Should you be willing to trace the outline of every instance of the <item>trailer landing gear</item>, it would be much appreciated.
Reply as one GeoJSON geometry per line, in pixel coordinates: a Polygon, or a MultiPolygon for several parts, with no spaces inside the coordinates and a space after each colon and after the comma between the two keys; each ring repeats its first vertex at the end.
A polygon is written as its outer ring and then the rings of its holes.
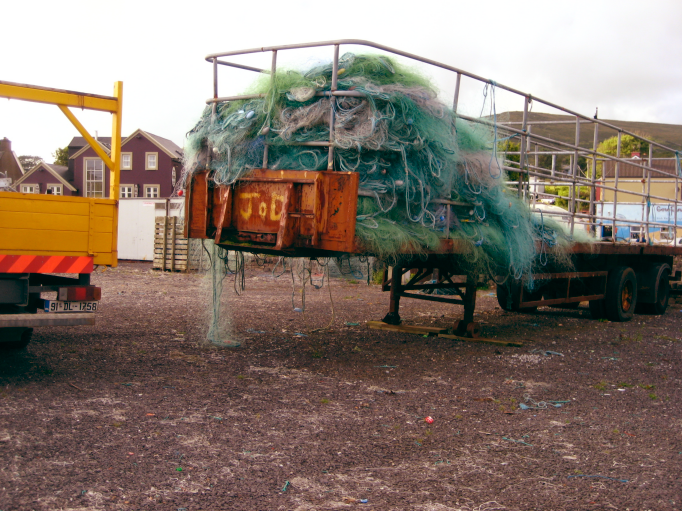
{"type": "Polygon", "coordinates": [[[478,338],[481,331],[480,324],[473,320],[476,301],[476,283],[471,277],[454,274],[446,265],[440,265],[436,262],[427,262],[401,266],[394,266],[389,277],[389,271],[385,269],[382,290],[390,292],[390,300],[389,311],[382,321],[392,325],[399,325],[401,321],[399,313],[400,300],[402,297],[460,305],[464,305],[464,317],[454,327],[456,335],[472,338],[478,338]],[[407,283],[403,283],[403,276],[409,272],[410,277],[407,283]],[[434,294],[443,291],[442,295],[434,294]],[[424,295],[422,292],[433,293],[424,295]]]}

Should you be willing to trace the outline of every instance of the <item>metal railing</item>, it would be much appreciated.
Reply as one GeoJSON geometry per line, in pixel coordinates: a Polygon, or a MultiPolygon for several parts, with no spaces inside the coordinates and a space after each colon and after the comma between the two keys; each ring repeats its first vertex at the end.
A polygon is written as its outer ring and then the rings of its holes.
{"type": "MultiPolygon", "coordinates": [[[[584,115],[533,95],[449,65],[383,45],[361,39],[341,39],[327,41],[265,47],[214,53],[205,57],[213,66],[213,97],[205,102],[212,105],[214,115],[218,103],[239,100],[262,98],[264,94],[219,96],[218,69],[223,66],[276,76],[278,52],[297,49],[333,47],[331,91],[317,92],[317,96],[331,97],[330,133],[329,141],[309,142],[302,144],[329,148],[328,169],[333,170],[336,98],[340,96],[365,97],[361,92],[337,90],[340,47],[349,45],[369,47],[455,73],[455,88],[452,108],[458,118],[487,126],[495,131],[494,149],[497,150],[498,134],[502,139],[519,138],[519,150],[506,155],[518,154],[519,160],[515,165],[508,162],[502,165],[505,171],[518,173],[520,179],[508,182],[508,186],[515,186],[518,196],[527,198],[530,205],[534,205],[532,197],[537,197],[537,193],[530,194],[530,186],[537,187],[545,183],[529,182],[530,177],[549,180],[552,185],[568,187],[568,212],[570,233],[574,232],[576,223],[585,224],[588,231],[597,232],[600,226],[611,226],[611,241],[616,242],[617,226],[637,226],[640,232],[644,227],[649,244],[651,228],[670,227],[676,230],[679,207],[681,169],[678,149],[672,148],[605,121],[584,115]],[[514,122],[498,121],[496,117],[471,117],[458,112],[463,77],[478,83],[510,93],[523,101],[522,120],[514,122]],[[642,216],[639,220],[618,218],[618,192],[639,197],[647,207],[642,208],[642,216]],[[533,133],[532,126],[564,124],[575,124],[574,144],[533,133]],[[649,147],[649,159],[636,163],[621,154],[622,136],[627,134],[649,147]],[[620,168],[624,163],[642,169],[642,192],[619,189],[620,168]],[[228,57],[271,52],[271,65],[269,70],[223,60],[228,57]],[[675,210],[673,224],[654,221],[650,218],[651,198],[673,206],[675,210]],[[551,110],[574,118],[566,121],[531,121],[530,116],[532,104],[539,104],[551,110]],[[655,168],[652,161],[654,149],[674,154],[676,158],[676,173],[672,175],[655,168]],[[598,152],[600,128],[614,131],[618,135],[616,156],[598,152]],[[655,183],[661,179],[657,176],[674,179],[674,199],[651,194],[652,176],[655,183]],[[610,161],[614,162],[615,167],[613,179],[596,178],[597,168],[610,161]],[[603,216],[604,205],[603,196],[597,199],[597,190],[602,194],[606,191],[613,192],[613,210],[610,216],[603,216]],[[580,142],[581,126],[593,126],[592,147],[583,147],[580,142]],[[570,156],[568,173],[555,168],[557,156],[570,156]],[[580,157],[590,161],[590,175],[583,175],[578,164],[580,157]],[[537,159],[541,156],[552,156],[554,164],[549,168],[540,166],[537,159]],[[580,199],[580,187],[588,187],[589,199],[580,199]],[[587,213],[582,212],[581,204],[588,204],[587,213]],[[529,156],[535,156],[535,165],[528,162],[529,156]],[[602,214],[597,213],[599,203],[602,214]],[[535,144],[535,151],[528,149],[535,144]]],[[[263,167],[268,168],[268,143],[264,149],[263,167]]],[[[270,127],[265,127],[260,133],[267,134],[270,127]]],[[[563,214],[547,212],[550,217],[563,214]]],[[[677,245],[676,232],[672,244],[677,245]]],[[[448,218],[451,207],[448,203],[448,218]]]]}

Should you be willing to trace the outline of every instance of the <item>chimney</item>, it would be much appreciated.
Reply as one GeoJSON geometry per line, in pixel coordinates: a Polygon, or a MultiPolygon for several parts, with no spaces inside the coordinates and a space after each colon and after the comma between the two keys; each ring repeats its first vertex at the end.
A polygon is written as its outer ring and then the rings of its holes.
{"type": "Polygon", "coordinates": [[[8,138],[4,138],[0,140],[0,151],[6,151],[10,152],[11,150],[11,142],[8,138]]]}

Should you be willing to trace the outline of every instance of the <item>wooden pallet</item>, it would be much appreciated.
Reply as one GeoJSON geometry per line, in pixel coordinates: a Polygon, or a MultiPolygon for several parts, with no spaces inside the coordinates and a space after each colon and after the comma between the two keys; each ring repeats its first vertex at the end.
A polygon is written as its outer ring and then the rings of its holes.
{"type": "Polygon", "coordinates": [[[185,271],[188,269],[189,247],[189,240],[183,236],[184,224],[182,217],[175,217],[157,216],[155,223],[154,253],[153,268],[157,269],[175,271],[185,271]]]}
{"type": "Polygon", "coordinates": [[[408,333],[422,335],[436,335],[443,338],[458,340],[469,342],[492,344],[501,346],[522,347],[524,343],[516,341],[506,341],[484,338],[471,338],[449,334],[447,328],[422,326],[416,325],[392,325],[379,321],[367,321],[368,328],[390,331],[408,333]]]}

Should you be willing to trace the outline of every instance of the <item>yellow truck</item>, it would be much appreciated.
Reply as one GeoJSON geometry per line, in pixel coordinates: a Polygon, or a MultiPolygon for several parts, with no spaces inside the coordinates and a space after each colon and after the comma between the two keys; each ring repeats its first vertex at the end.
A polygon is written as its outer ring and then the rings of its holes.
{"type": "Polygon", "coordinates": [[[99,198],[33,194],[12,192],[0,192],[0,348],[23,348],[28,344],[34,327],[53,326],[91,325],[95,323],[95,314],[102,290],[90,284],[90,276],[96,266],[101,265],[116,267],[117,262],[118,198],[119,193],[122,99],[122,82],[116,82],[113,96],[104,96],[0,81],[0,98],[4,98],[56,105],[76,128],[103,161],[111,173],[109,198],[99,198]],[[82,125],[73,113],[72,107],[112,113],[112,140],[111,151],[108,155],[82,125]]]}

